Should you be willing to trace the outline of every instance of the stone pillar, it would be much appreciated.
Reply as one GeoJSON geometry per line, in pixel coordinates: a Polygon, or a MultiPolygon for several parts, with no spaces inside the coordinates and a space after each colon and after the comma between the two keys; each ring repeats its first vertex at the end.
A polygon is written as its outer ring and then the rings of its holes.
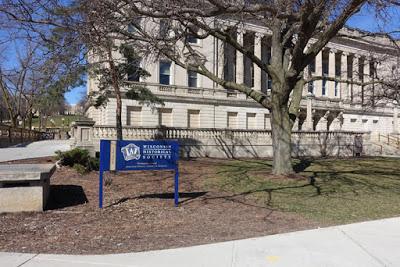
{"type": "Polygon", "coordinates": [[[399,127],[398,120],[398,104],[396,100],[394,100],[393,103],[393,132],[394,134],[398,134],[399,130],[398,125],[399,127]]]}
{"type": "MultiPolygon", "coordinates": [[[[322,65],[322,51],[320,51],[317,55],[315,59],[315,75],[319,77],[322,77],[323,75],[322,70],[323,72],[322,65]]],[[[317,79],[319,80],[314,81],[314,94],[317,96],[321,96],[322,94],[322,79],[317,79]]]]}
{"type": "Polygon", "coordinates": [[[93,138],[93,127],[95,123],[96,122],[90,119],[85,119],[83,120],[78,120],[72,123],[71,125],[73,129],[74,135],[73,133],[74,138],[71,144],[72,147],[78,147],[86,149],[90,151],[91,155],[94,155],[95,151],[94,152],[95,146],[93,138]]]}
{"type": "MultiPolygon", "coordinates": [[[[359,77],[359,57],[358,55],[354,55],[353,58],[353,69],[352,78],[353,82],[360,82],[359,77]]],[[[353,89],[353,102],[358,104],[359,103],[361,102],[361,93],[360,86],[355,84],[352,85],[353,89]]]]}
{"type": "MultiPolygon", "coordinates": [[[[244,82],[244,59],[243,55],[240,51],[236,51],[236,83],[241,84],[245,83],[244,82]]],[[[237,33],[237,42],[240,44],[238,45],[243,45],[243,36],[244,32],[242,30],[238,30],[237,33]]]]}
{"type": "MultiPolygon", "coordinates": [[[[260,59],[261,61],[262,51],[262,39],[263,35],[260,33],[255,33],[254,52],[256,57],[260,59]]],[[[254,89],[257,90],[261,91],[261,69],[258,65],[254,64],[254,89]]]]}
{"type": "MultiPolygon", "coordinates": [[[[341,57],[341,80],[346,81],[348,80],[347,66],[348,62],[348,53],[346,52],[342,52],[341,57]]],[[[346,101],[348,101],[350,97],[348,85],[347,83],[341,83],[340,86],[340,98],[346,101]]]]}
{"type": "MultiPolygon", "coordinates": [[[[336,63],[335,56],[337,51],[333,49],[330,49],[329,54],[329,67],[328,74],[330,78],[336,78],[335,69],[336,63]]],[[[328,89],[327,96],[331,98],[334,98],[338,96],[335,96],[335,81],[328,81],[327,84],[328,85],[327,88],[328,89]]]]}
{"type": "Polygon", "coordinates": [[[308,93],[307,98],[307,111],[305,125],[305,130],[308,131],[313,131],[313,116],[312,107],[312,103],[314,96],[312,93],[308,93]]]}
{"type": "MultiPolygon", "coordinates": [[[[363,68],[364,78],[363,76],[364,82],[368,82],[371,80],[370,73],[370,60],[366,57],[364,60],[364,64],[363,68]]],[[[370,99],[371,94],[370,89],[373,86],[364,86],[364,104],[368,103],[368,102],[370,99]]]]}
{"type": "MultiPolygon", "coordinates": [[[[224,64],[225,66],[224,57],[225,50],[224,52],[225,45],[224,47],[224,42],[218,39],[217,40],[217,48],[218,52],[217,57],[218,66],[217,64],[218,72],[218,77],[220,78],[224,78],[224,64]]],[[[218,84],[218,88],[222,89],[223,88],[222,86],[218,84]]]]}

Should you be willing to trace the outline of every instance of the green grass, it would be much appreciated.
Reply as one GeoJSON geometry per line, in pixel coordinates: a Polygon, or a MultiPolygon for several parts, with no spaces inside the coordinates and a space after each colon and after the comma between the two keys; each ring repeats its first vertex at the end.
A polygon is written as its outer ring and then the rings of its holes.
{"type": "Polygon", "coordinates": [[[298,173],[307,178],[303,179],[275,178],[268,174],[271,169],[271,162],[262,160],[241,160],[228,161],[217,169],[217,176],[206,181],[207,186],[226,191],[232,195],[240,195],[254,199],[261,205],[277,210],[296,213],[314,221],[329,224],[348,223],[358,221],[396,216],[400,216],[400,159],[386,158],[369,158],[365,159],[336,159],[305,161],[295,161],[294,166],[298,173]]]}
{"type": "MultiPolygon", "coordinates": [[[[47,120],[47,127],[68,127],[71,123],[77,119],[83,117],[80,115],[52,115],[54,116],[49,116],[47,120]],[[63,120],[62,120],[64,117],[64,123],[63,120]]],[[[38,118],[33,118],[32,124],[34,127],[38,127],[39,126],[39,122],[38,118]]]]}

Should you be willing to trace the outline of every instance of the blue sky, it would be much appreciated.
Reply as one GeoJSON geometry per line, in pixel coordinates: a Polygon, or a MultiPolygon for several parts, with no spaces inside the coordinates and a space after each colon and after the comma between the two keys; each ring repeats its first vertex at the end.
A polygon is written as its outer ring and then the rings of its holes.
{"type": "MultiPolygon", "coordinates": [[[[388,16],[386,21],[384,21],[377,19],[373,8],[366,6],[356,15],[351,18],[348,22],[348,26],[364,30],[373,32],[382,30],[388,31],[399,30],[400,24],[400,9],[391,9],[387,11],[388,16]]],[[[81,98],[82,94],[86,93],[86,86],[82,86],[73,89],[65,95],[68,103],[73,104],[77,103],[81,98]]],[[[400,33],[395,36],[400,38],[400,33]]]]}

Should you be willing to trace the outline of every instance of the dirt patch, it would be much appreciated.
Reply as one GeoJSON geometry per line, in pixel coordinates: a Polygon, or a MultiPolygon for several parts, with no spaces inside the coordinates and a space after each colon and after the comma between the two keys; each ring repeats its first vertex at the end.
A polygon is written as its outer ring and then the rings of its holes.
{"type": "MultiPolygon", "coordinates": [[[[51,180],[51,194],[48,208],[45,212],[6,214],[0,214],[0,250],[11,252],[82,254],[93,254],[116,253],[161,249],[195,245],[267,235],[315,227],[315,223],[306,220],[298,215],[272,210],[245,196],[235,196],[227,192],[221,192],[204,184],[209,177],[217,177],[217,167],[225,160],[203,159],[202,160],[180,161],[180,206],[175,208],[173,202],[173,173],[169,171],[123,172],[116,174],[105,174],[112,177],[112,185],[105,187],[105,209],[98,209],[98,173],[94,172],[83,176],[78,174],[71,168],[62,168],[56,171],[51,180]]],[[[39,159],[12,162],[36,163],[55,162],[52,158],[39,159]]]]}

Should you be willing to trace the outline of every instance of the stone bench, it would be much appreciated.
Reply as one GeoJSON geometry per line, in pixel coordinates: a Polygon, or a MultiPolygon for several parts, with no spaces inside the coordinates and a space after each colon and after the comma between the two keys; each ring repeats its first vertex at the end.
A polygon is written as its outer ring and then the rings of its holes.
{"type": "Polygon", "coordinates": [[[43,211],[46,205],[50,186],[50,178],[55,170],[55,164],[10,164],[8,165],[0,165],[0,212],[42,211],[43,211]]]}

